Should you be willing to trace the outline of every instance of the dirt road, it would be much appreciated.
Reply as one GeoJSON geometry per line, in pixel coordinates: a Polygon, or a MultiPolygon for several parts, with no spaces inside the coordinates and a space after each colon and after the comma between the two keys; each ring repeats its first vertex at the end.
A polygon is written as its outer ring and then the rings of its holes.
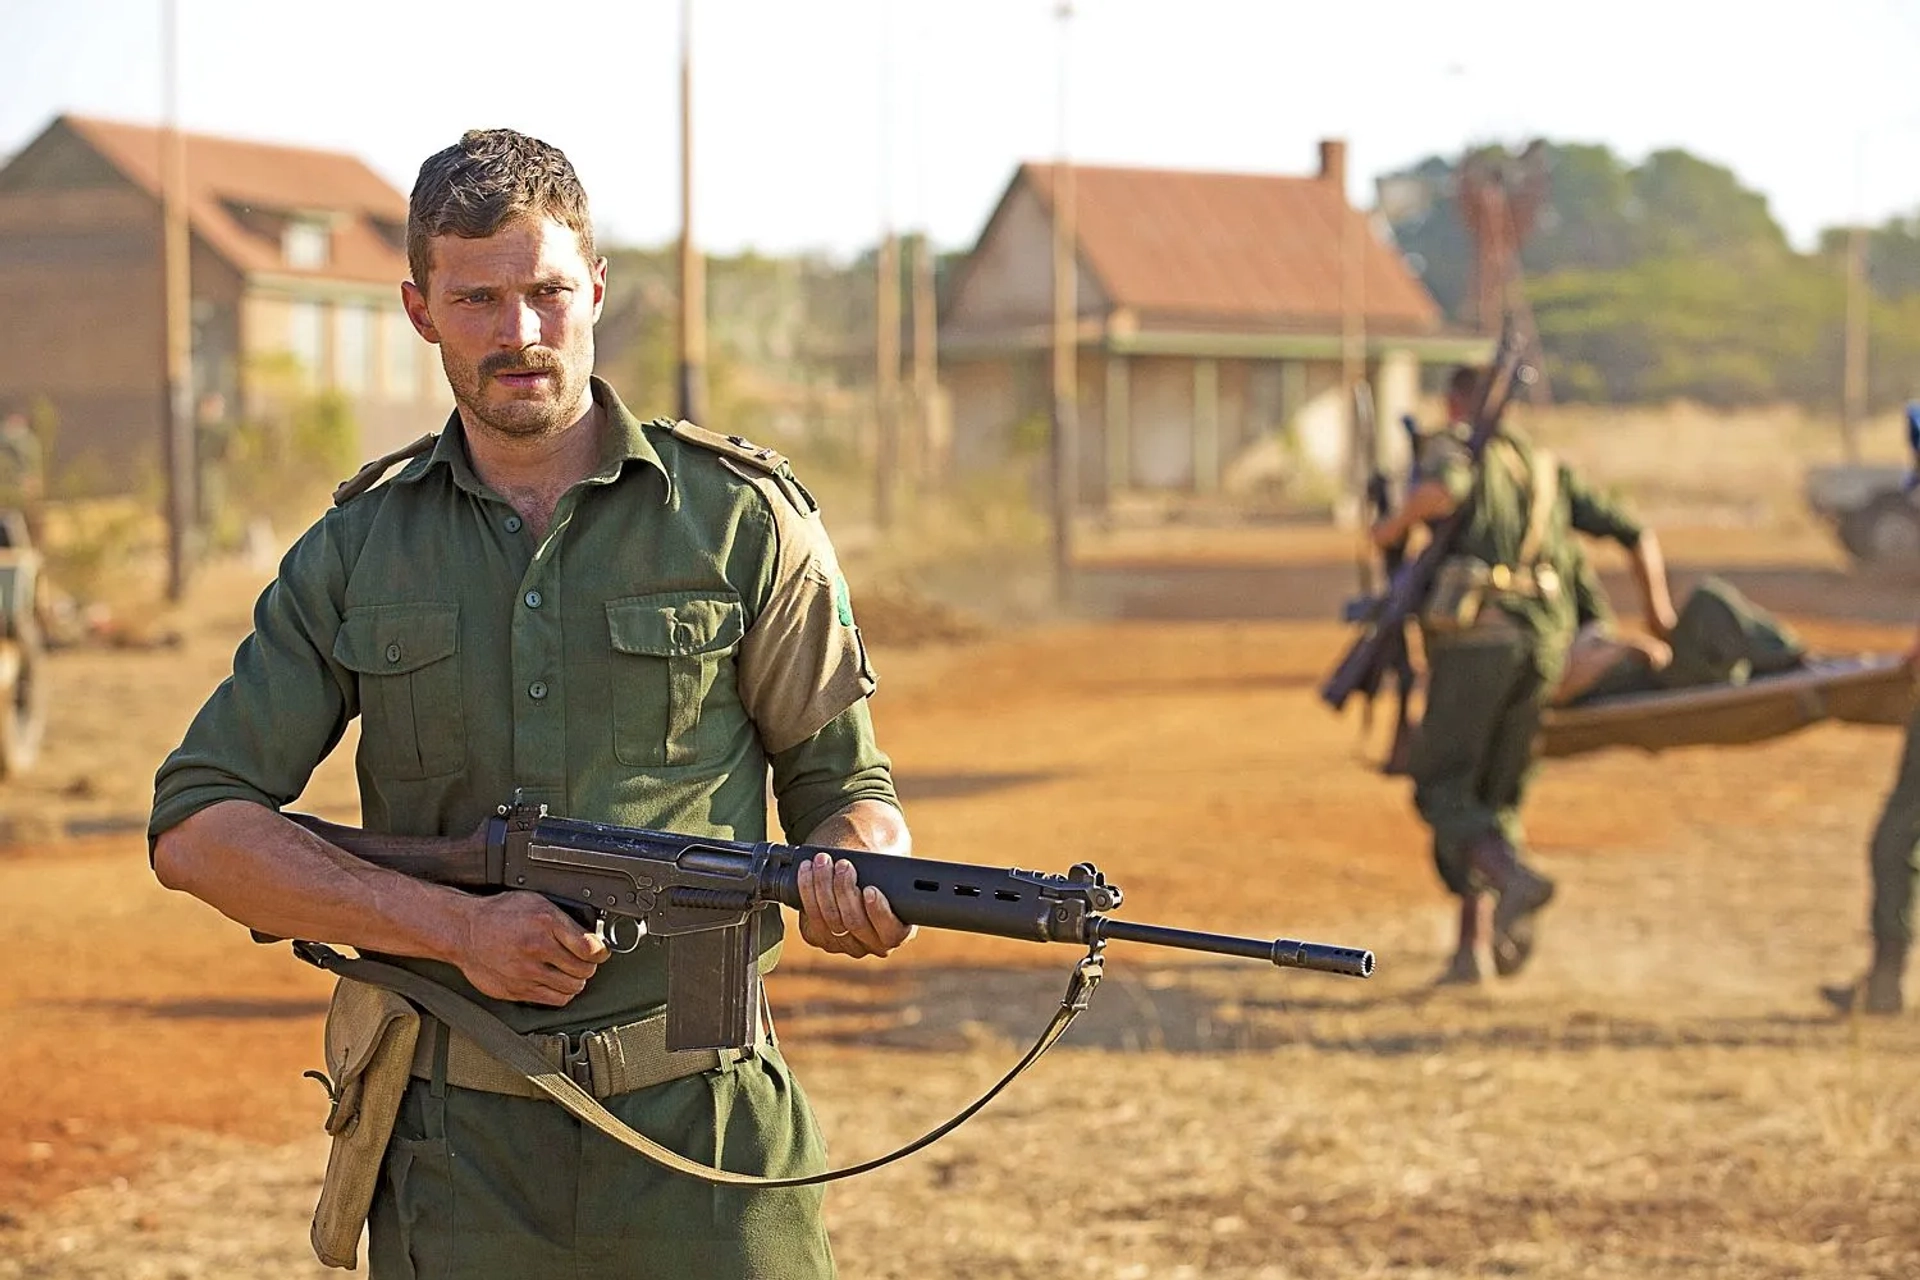
{"type": "MultiPolygon", "coordinates": [[[[874,712],[927,855],[1053,867],[1092,858],[1127,889],[1130,918],[1372,945],[1381,969],[1369,984],[1176,959],[1117,946],[1108,984],[1065,1048],[955,1139],[905,1167],[835,1189],[828,1202],[847,1277],[1202,1276],[1887,1277],[1920,1275],[1920,1021],[1852,1025],[1823,1015],[1813,985],[1850,972],[1863,955],[1864,842],[1898,742],[1886,731],[1824,727],[1763,747],[1662,757],[1609,754],[1547,767],[1530,808],[1532,842],[1563,885],[1534,970],[1482,995],[1431,992],[1449,921],[1403,789],[1356,759],[1355,723],[1326,715],[1312,694],[1342,635],[1319,621],[1081,622],[985,633],[971,642],[880,652],[884,684],[874,712]]],[[[322,1158],[320,1090],[298,1073],[315,1064],[324,982],[204,908],[153,886],[137,830],[153,765],[225,665],[251,593],[241,578],[213,583],[181,650],[160,654],[63,653],[52,665],[60,709],[44,769],[4,799],[14,836],[0,860],[0,1277],[301,1277],[323,1274],[304,1252],[304,1227],[322,1158]]],[[[928,935],[886,967],[795,957],[772,991],[785,1038],[842,1160],[868,1155],[935,1122],[990,1080],[1045,1017],[1072,959],[1062,950],[928,935]]],[[[1801,619],[1818,640],[1843,648],[1902,644],[1870,587],[1859,607],[1801,619]]],[[[350,777],[334,766],[316,780],[310,807],[352,818],[350,777]]]]}

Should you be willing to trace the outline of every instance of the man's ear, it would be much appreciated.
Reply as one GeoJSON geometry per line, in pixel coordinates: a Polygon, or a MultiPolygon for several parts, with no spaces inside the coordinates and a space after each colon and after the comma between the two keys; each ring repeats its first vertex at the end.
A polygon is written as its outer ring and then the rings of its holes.
{"type": "Polygon", "coordinates": [[[593,318],[595,322],[599,320],[603,311],[609,262],[607,258],[601,257],[590,267],[590,276],[592,284],[593,318]]]}
{"type": "Polygon", "coordinates": [[[400,284],[403,307],[412,325],[423,339],[431,344],[437,344],[441,341],[431,318],[426,296],[419,286],[409,280],[400,284]]]}

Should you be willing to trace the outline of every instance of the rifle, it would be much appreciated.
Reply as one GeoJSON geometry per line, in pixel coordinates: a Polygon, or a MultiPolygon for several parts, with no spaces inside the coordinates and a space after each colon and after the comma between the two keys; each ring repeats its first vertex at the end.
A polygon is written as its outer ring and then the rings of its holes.
{"type": "MultiPolygon", "coordinates": [[[[1389,776],[1405,776],[1409,770],[1412,745],[1410,701],[1417,678],[1403,623],[1387,637],[1382,658],[1356,691],[1365,696],[1362,737],[1370,736],[1374,705],[1386,677],[1392,675],[1395,695],[1395,724],[1389,750],[1380,768],[1389,776]]],[[[1387,517],[1393,510],[1392,487],[1381,460],[1371,392],[1364,382],[1354,388],[1356,420],[1369,464],[1365,485],[1365,507],[1371,523],[1387,517]]],[[[1358,565],[1361,595],[1346,602],[1342,620],[1352,623],[1370,623],[1384,602],[1381,589],[1374,579],[1374,558],[1364,552],[1358,565]]],[[[1382,550],[1378,560],[1386,582],[1390,585],[1405,561],[1404,542],[1382,550]]],[[[1418,466],[1418,423],[1409,413],[1399,419],[1409,442],[1409,487],[1418,466]]]]}
{"type": "Polygon", "coordinates": [[[1108,941],[1139,942],[1364,978],[1375,968],[1371,951],[1295,940],[1239,937],[1113,919],[1125,895],[1090,863],[1078,863],[1064,875],[769,842],[748,843],[560,818],[518,803],[500,808],[479,830],[465,837],[408,837],[368,832],[293,813],[286,816],[355,857],[417,878],[469,890],[525,890],[540,893],[600,929],[613,951],[627,953],[651,936],[667,942],[667,1049],[749,1049],[754,1045],[759,996],[757,913],[770,903],[799,908],[797,867],[819,852],[853,864],[860,884],[880,888],[899,920],[924,927],[1085,947],[1060,1008],[1033,1048],[1000,1082],[951,1121],[894,1153],[841,1170],[795,1179],[762,1179],[703,1166],[628,1130],[564,1075],[559,1075],[492,1015],[461,995],[396,965],[345,958],[318,944],[295,942],[297,955],[335,974],[388,986],[469,1037],[584,1121],[668,1169],[731,1185],[809,1185],[873,1169],[932,1142],[975,1113],[1064,1034],[1099,982],[1108,941]]]}
{"type": "MultiPolygon", "coordinates": [[[[1394,644],[1405,645],[1404,629],[1428,595],[1437,571],[1470,513],[1470,504],[1463,504],[1435,527],[1431,538],[1419,555],[1404,563],[1392,579],[1388,591],[1320,690],[1321,699],[1338,712],[1355,692],[1372,685],[1377,688],[1382,672],[1392,660],[1394,644]]],[[[1480,381],[1476,393],[1467,452],[1476,465],[1498,427],[1505,408],[1519,388],[1532,381],[1532,370],[1520,363],[1521,350],[1510,318],[1500,337],[1494,360],[1480,381]]]]}

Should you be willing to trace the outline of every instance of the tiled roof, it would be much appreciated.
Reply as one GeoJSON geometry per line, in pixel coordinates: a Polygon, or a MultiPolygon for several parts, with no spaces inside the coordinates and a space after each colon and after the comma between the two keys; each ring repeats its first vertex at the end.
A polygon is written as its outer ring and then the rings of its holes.
{"type": "MultiPolygon", "coordinates": [[[[407,199],[358,159],[351,155],[186,133],[187,210],[193,231],[242,271],[394,285],[408,276],[405,256],[374,222],[374,218],[404,228],[407,199]],[[267,214],[311,213],[332,215],[333,230],[328,264],[317,268],[296,268],[285,263],[279,240],[246,228],[235,214],[251,209],[267,214]]],[[[132,181],[156,197],[160,194],[161,132],[155,128],[68,115],[63,122],[132,181]]]]}
{"type": "MultiPolygon", "coordinates": [[[[1081,262],[1098,278],[1113,305],[1134,309],[1144,318],[1200,323],[1244,322],[1283,328],[1336,326],[1343,311],[1342,270],[1345,245],[1356,246],[1361,260],[1359,304],[1369,327],[1412,333],[1440,329],[1443,314],[1395,248],[1381,241],[1335,183],[1324,178],[1084,166],[1073,167],[1075,216],[1081,262]]],[[[1052,164],[1023,164],[1014,183],[1027,182],[1051,210],[1055,174],[1052,164]]]]}

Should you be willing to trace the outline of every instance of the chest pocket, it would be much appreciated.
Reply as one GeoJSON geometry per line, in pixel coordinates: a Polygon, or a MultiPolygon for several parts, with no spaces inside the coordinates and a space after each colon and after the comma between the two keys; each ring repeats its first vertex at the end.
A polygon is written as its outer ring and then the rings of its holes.
{"type": "Polygon", "coordinates": [[[744,634],[744,613],[739,600],[700,592],[671,592],[619,599],[606,603],[611,648],[610,697],[615,757],[624,764],[654,768],[690,765],[722,747],[739,717],[721,715],[723,706],[737,706],[731,656],[744,634]]]}
{"type": "Polygon", "coordinates": [[[349,607],[334,645],[334,659],[357,674],[362,718],[361,760],[372,775],[398,780],[424,779],[455,772],[465,767],[466,737],[459,660],[459,605],[451,603],[408,603],[349,607]]]}

